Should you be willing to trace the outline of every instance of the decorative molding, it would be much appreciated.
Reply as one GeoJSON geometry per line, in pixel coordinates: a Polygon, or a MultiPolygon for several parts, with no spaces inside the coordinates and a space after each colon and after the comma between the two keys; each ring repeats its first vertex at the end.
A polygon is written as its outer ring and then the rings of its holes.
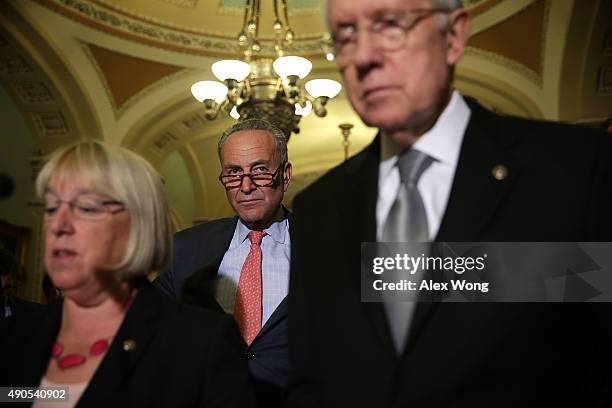
{"type": "Polygon", "coordinates": [[[541,75],[521,64],[511,59],[495,53],[472,47],[467,47],[465,53],[467,55],[486,60],[502,66],[525,77],[537,85],[541,88],[543,83],[543,79],[541,75]]]}
{"type": "Polygon", "coordinates": [[[39,81],[28,81],[24,82],[15,83],[13,87],[21,99],[25,104],[32,104],[49,103],[55,101],[50,91],[44,83],[39,81]]]}
{"type": "Polygon", "coordinates": [[[82,50],[93,67],[106,95],[113,112],[115,119],[119,119],[129,109],[152,93],[156,91],[169,83],[186,75],[190,72],[188,69],[182,69],[173,74],[168,75],[145,87],[131,96],[119,107],[116,105],[115,98],[110,89],[107,79],[99,65],[98,62],[91,52],[87,43],[83,42],[80,42],[82,50]]]}
{"type": "Polygon", "coordinates": [[[487,0],[461,0],[464,7],[468,8],[469,7],[473,7],[479,4],[479,3],[483,3],[487,0]]]}
{"type": "Polygon", "coordinates": [[[603,55],[606,56],[612,56],[612,28],[606,32],[604,40],[603,51],[603,55]]]}
{"type": "Polygon", "coordinates": [[[599,70],[598,81],[597,91],[601,93],[612,93],[612,65],[601,66],[599,70]]]}
{"type": "Polygon", "coordinates": [[[158,1],[171,4],[177,6],[185,8],[195,8],[200,0],[158,0],[158,1]]]}
{"type": "MultiPolygon", "coordinates": [[[[173,48],[178,47],[184,51],[197,54],[230,55],[238,54],[240,50],[235,38],[235,34],[227,35],[216,33],[196,33],[163,26],[159,23],[153,23],[128,16],[121,12],[109,9],[85,0],[37,0],[42,4],[54,11],[59,12],[78,21],[88,20],[104,27],[118,35],[134,40],[134,36],[142,41],[151,41],[162,48],[173,48]]],[[[321,52],[319,42],[322,33],[311,38],[298,38],[294,43],[294,50],[298,53],[308,54],[321,52]]],[[[262,55],[274,55],[274,36],[269,38],[263,37],[262,48],[262,55]]]]}
{"type": "MultiPolygon", "coordinates": [[[[312,15],[320,14],[322,5],[322,0],[288,0],[288,7],[289,17],[295,16],[312,15]]],[[[230,15],[242,15],[245,8],[245,1],[243,0],[232,1],[224,0],[219,0],[218,10],[223,14],[230,15]]]]}
{"type": "Polygon", "coordinates": [[[159,154],[165,152],[168,145],[178,141],[179,140],[177,136],[176,136],[172,133],[168,131],[166,132],[165,132],[159,137],[155,140],[153,144],[156,148],[159,154]]]}
{"type": "Polygon", "coordinates": [[[32,73],[33,69],[23,57],[19,55],[7,57],[0,58],[0,74],[4,76],[14,76],[28,74],[32,73]]]}
{"type": "Polygon", "coordinates": [[[45,163],[47,158],[40,149],[36,149],[32,152],[32,156],[30,158],[30,166],[32,174],[32,181],[35,181],[37,177],[45,163]]]}
{"type": "Polygon", "coordinates": [[[182,120],[181,122],[184,128],[188,131],[192,131],[197,129],[203,126],[204,124],[201,117],[198,115],[194,115],[190,117],[182,120]]]}
{"type": "Polygon", "coordinates": [[[69,130],[63,115],[61,111],[56,111],[52,112],[36,112],[32,114],[36,128],[38,131],[41,138],[46,137],[54,137],[67,135],[69,130]]]}

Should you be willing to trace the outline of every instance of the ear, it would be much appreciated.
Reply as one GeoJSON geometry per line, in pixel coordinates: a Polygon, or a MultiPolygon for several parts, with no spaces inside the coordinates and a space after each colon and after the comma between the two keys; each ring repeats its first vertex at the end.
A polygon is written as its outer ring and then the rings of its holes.
{"type": "Polygon", "coordinates": [[[292,166],[290,162],[287,162],[287,163],[283,172],[283,191],[286,192],[289,186],[292,176],[292,166]]]}
{"type": "Polygon", "coordinates": [[[464,52],[469,38],[471,25],[471,19],[468,13],[462,8],[460,8],[450,13],[448,26],[446,34],[447,38],[447,63],[450,67],[456,65],[464,52]]]}

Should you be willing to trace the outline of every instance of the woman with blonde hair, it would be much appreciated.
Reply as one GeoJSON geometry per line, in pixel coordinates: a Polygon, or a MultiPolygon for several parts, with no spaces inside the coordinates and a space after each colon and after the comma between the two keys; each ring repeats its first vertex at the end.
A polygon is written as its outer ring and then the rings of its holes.
{"type": "MultiPolygon", "coordinates": [[[[85,141],[60,149],[52,154],[37,178],[36,187],[43,213],[44,263],[55,287],[62,291],[65,299],[47,307],[42,312],[15,321],[3,335],[2,355],[3,375],[2,386],[67,387],[69,398],[64,406],[195,407],[247,407],[252,405],[252,392],[237,330],[231,318],[180,304],[156,291],[146,279],[147,273],[164,269],[172,253],[172,231],[161,179],[145,160],[129,150],[96,141],[85,141]]],[[[34,402],[35,407],[63,405],[39,399],[34,402]]]]}

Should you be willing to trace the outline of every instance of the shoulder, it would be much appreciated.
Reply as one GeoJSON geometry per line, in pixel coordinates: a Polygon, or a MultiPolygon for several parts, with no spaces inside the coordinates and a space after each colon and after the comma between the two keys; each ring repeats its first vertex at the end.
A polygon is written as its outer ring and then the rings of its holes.
{"type": "Polygon", "coordinates": [[[219,348],[221,344],[226,343],[238,351],[241,345],[241,339],[232,317],[220,312],[181,303],[160,293],[163,299],[160,303],[160,333],[166,340],[167,344],[180,344],[181,354],[197,351],[209,355],[211,351],[219,348]]]}
{"type": "Polygon", "coordinates": [[[226,232],[229,230],[233,231],[237,222],[237,217],[229,217],[209,221],[180,231],[175,234],[175,242],[180,243],[189,241],[195,239],[199,239],[204,236],[213,235],[226,232]]]}
{"type": "Polygon", "coordinates": [[[172,303],[165,306],[165,314],[169,322],[178,327],[190,327],[190,335],[204,336],[203,338],[223,332],[228,326],[233,324],[232,318],[228,315],[199,307],[189,305],[181,303],[172,299],[167,300],[172,303]]]}
{"type": "Polygon", "coordinates": [[[367,146],[360,152],[339,165],[332,168],[325,173],[318,179],[303,190],[296,196],[293,207],[308,206],[319,206],[323,204],[332,202],[334,196],[343,194],[347,183],[359,182],[358,180],[366,173],[373,172],[377,173],[377,167],[379,160],[379,137],[376,137],[372,143],[367,146]]]}
{"type": "Polygon", "coordinates": [[[472,113],[469,130],[479,126],[501,138],[512,138],[524,142],[549,145],[553,142],[557,148],[565,148],[569,146],[573,149],[587,148],[602,144],[609,144],[612,139],[611,135],[600,130],[574,124],[559,122],[532,119],[494,113],[483,107],[473,100],[466,98],[472,113]]]}
{"type": "Polygon", "coordinates": [[[36,311],[42,309],[43,305],[38,303],[17,297],[11,297],[10,299],[11,307],[13,308],[16,315],[19,315],[23,313],[28,313],[36,311]]]}
{"type": "Polygon", "coordinates": [[[230,317],[222,313],[216,312],[201,308],[187,305],[156,290],[151,283],[145,282],[139,287],[142,294],[136,297],[134,304],[137,314],[149,315],[155,307],[159,307],[159,317],[164,325],[181,328],[183,331],[185,327],[204,332],[208,332],[212,329],[224,325],[228,320],[233,321],[230,317]]]}
{"type": "Polygon", "coordinates": [[[34,330],[39,327],[41,322],[45,321],[48,317],[55,305],[50,306],[37,304],[32,302],[27,303],[32,303],[33,307],[28,308],[18,315],[16,314],[0,321],[0,330],[4,336],[0,336],[0,340],[13,340],[24,336],[28,336],[34,330]]]}

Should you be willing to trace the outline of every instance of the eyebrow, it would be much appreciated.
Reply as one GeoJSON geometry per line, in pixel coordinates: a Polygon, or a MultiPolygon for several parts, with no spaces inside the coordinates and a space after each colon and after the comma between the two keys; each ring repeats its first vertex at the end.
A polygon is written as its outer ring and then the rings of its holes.
{"type": "MultiPolygon", "coordinates": [[[[90,195],[103,195],[91,189],[83,188],[77,190],[77,192],[76,196],[92,194],[90,195]]],[[[43,193],[43,195],[50,194],[52,194],[56,196],[59,196],[57,192],[51,187],[46,187],[43,193]]]]}
{"type": "MultiPolygon", "coordinates": [[[[255,161],[248,164],[245,167],[252,168],[258,165],[262,165],[269,166],[269,161],[264,159],[260,159],[255,161]]],[[[225,169],[242,169],[243,167],[243,166],[236,164],[228,164],[222,167],[225,169]]]]}

